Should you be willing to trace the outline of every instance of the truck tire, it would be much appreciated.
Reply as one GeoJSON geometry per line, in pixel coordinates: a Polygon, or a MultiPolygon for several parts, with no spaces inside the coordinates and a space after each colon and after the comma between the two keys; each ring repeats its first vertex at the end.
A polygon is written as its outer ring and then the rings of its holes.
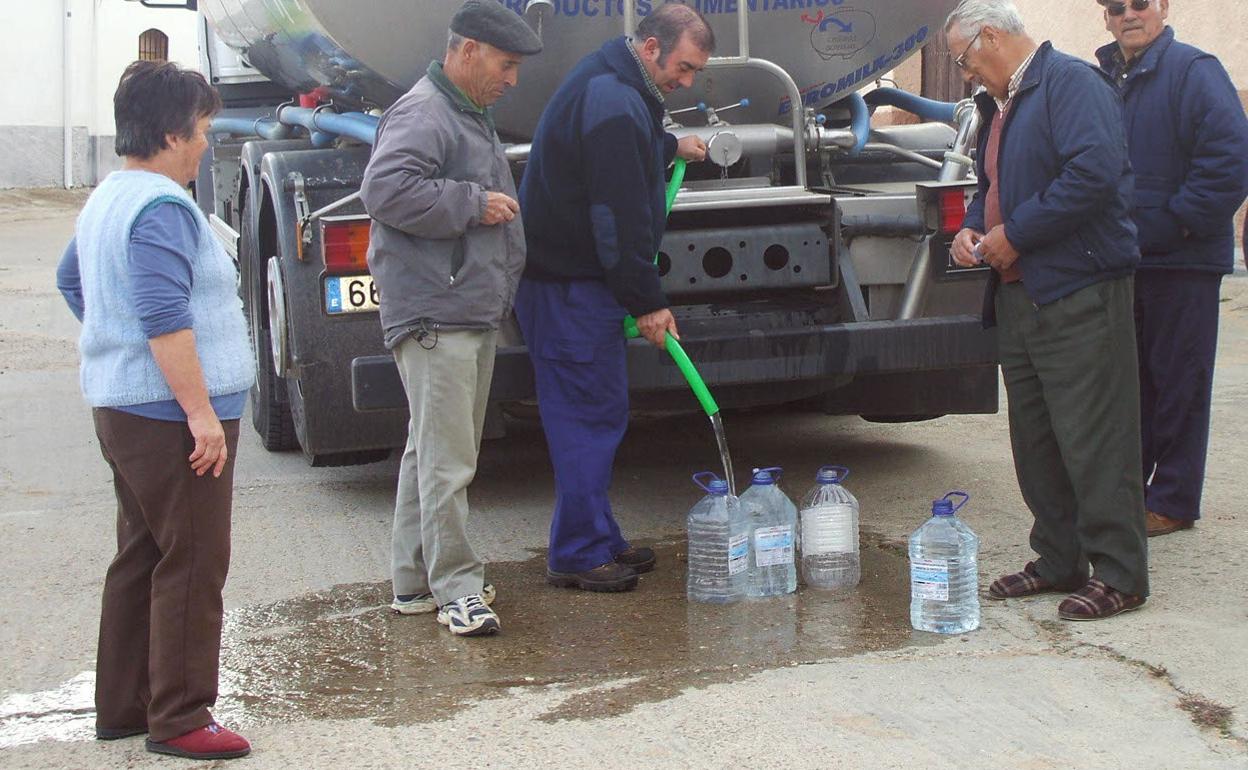
{"type": "Polygon", "coordinates": [[[295,450],[299,446],[286,395],[286,382],[275,373],[271,352],[272,345],[267,305],[267,257],[261,243],[275,243],[275,236],[260,239],[259,211],[254,217],[244,202],[240,216],[242,227],[240,254],[241,293],[252,334],[252,344],[256,370],[256,381],[249,394],[252,423],[265,449],[271,451],[295,450]]]}
{"type": "MultiPolygon", "coordinates": [[[[302,453],[310,467],[337,467],[368,464],[388,459],[391,449],[377,449],[330,453],[313,453],[304,448],[302,453]]],[[[287,379],[286,383],[292,421],[297,433],[302,433],[306,425],[303,398],[298,379],[287,379]]],[[[300,445],[306,445],[305,441],[300,445]]]]}

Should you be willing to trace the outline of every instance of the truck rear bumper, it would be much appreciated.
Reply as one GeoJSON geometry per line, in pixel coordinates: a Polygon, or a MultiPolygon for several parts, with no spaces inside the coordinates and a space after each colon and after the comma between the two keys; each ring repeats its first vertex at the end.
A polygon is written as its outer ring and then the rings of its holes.
{"type": "MultiPolygon", "coordinates": [[[[770,331],[683,339],[682,344],[713,392],[718,388],[766,385],[770,383],[830,383],[829,388],[849,382],[857,375],[904,374],[994,367],[997,360],[995,332],[983,329],[979,318],[972,316],[949,316],[901,321],[881,321],[813,326],[770,331]]],[[[406,400],[393,358],[386,356],[363,356],[351,361],[352,400],[357,411],[406,408],[406,400]]],[[[686,384],[669,356],[642,340],[631,340],[627,348],[631,390],[636,393],[684,390],[686,384]]],[[[536,398],[531,364],[525,346],[499,348],[490,396],[493,402],[508,402],[536,398]]]]}

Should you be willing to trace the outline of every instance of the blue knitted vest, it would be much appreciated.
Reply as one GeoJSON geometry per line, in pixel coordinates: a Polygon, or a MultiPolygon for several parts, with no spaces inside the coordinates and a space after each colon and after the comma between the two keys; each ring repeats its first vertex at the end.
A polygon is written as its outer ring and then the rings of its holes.
{"type": "Polygon", "coordinates": [[[118,171],[109,175],[89,198],[77,221],[76,236],[84,304],[83,325],[79,343],[81,358],[81,384],[87,402],[93,407],[128,406],[175,398],[152,355],[135,310],[127,257],[130,235],[137,217],[154,201],[171,201],[183,205],[195,216],[199,233],[198,250],[191,258],[193,282],[189,305],[195,342],[209,396],[219,396],[249,389],[254,380],[254,365],[233,262],[212,235],[206,219],[186,190],[165,175],[143,171],[118,171]]]}

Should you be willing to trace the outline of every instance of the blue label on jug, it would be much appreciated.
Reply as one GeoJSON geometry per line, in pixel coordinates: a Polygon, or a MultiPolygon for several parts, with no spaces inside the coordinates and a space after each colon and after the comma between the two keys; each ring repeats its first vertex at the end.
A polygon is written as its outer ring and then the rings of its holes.
{"type": "Polygon", "coordinates": [[[755,530],[755,564],[760,567],[792,564],[794,560],[794,540],[792,527],[788,526],[759,528],[755,530]]]}
{"type": "Polygon", "coordinates": [[[729,553],[728,570],[730,575],[738,574],[748,569],[749,563],[749,534],[742,534],[729,539],[728,549],[729,553]]]}

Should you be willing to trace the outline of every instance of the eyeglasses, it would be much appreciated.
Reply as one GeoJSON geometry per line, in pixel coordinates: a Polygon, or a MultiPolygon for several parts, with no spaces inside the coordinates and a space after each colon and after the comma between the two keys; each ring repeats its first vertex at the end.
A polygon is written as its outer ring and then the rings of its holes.
{"type": "MultiPolygon", "coordinates": [[[[955,65],[960,69],[966,69],[967,62],[967,58],[976,42],[982,33],[984,28],[982,26],[976,33],[961,54],[954,59],[955,65]]],[[[1146,4],[1149,0],[1142,0],[1146,4]]],[[[1141,2],[1141,0],[1136,0],[1134,2],[1141,2]]]]}
{"type": "MultiPolygon", "coordinates": [[[[1124,2],[1107,2],[1105,6],[1107,14],[1114,17],[1121,16],[1125,13],[1128,3],[1124,2]]],[[[1151,4],[1151,0],[1130,0],[1129,6],[1136,12],[1142,12],[1147,10],[1151,4]]]]}

